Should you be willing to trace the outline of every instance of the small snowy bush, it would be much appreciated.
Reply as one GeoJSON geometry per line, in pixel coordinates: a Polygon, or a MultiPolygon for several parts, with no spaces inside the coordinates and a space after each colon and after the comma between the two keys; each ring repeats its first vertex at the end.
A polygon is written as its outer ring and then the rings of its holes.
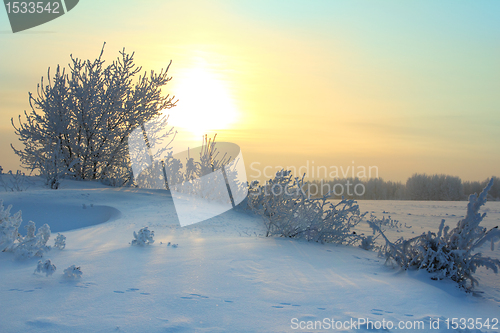
{"type": "Polygon", "coordinates": [[[79,278],[81,277],[83,273],[80,268],[74,265],[72,265],[64,270],[64,275],[66,278],[75,279],[79,278]]]}
{"type": "Polygon", "coordinates": [[[16,242],[20,237],[18,230],[22,222],[21,211],[19,211],[12,216],[10,214],[10,210],[13,206],[9,206],[5,209],[3,205],[3,201],[0,199],[0,251],[4,252],[8,252],[13,251],[16,242]]]}
{"type": "Polygon", "coordinates": [[[381,252],[385,255],[387,260],[393,260],[404,269],[413,268],[424,269],[435,274],[435,279],[450,278],[464,288],[472,288],[479,283],[473,276],[478,267],[483,266],[497,273],[500,266],[500,260],[487,257],[475,252],[486,242],[491,242],[492,249],[496,240],[500,239],[500,230],[496,227],[489,230],[479,226],[487,213],[480,214],[479,209],[486,203],[488,192],[493,184],[493,178],[484,189],[478,197],[476,194],[470,195],[465,218],[459,221],[454,229],[450,230],[443,219],[440,225],[438,233],[428,232],[408,240],[400,239],[393,243],[389,241],[375,221],[369,221],[371,227],[385,239],[386,243],[381,252]]]}
{"type": "Polygon", "coordinates": [[[47,277],[48,276],[52,275],[56,270],[56,266],[53,264],[51,262],[48,258],[45,262],[42,262],[40,259],[38,262],[37,268],[35,269],[34,274],[39,273],[45,273],[47,277]]]}
{"type": "Polygon", "coordinates": [[[51,246],[46,245],[49,239],[51,234],[50,227],[46,224],[39,228],[36,234],[35,233],[36,228],[34,222],[30,221],[26,227],[27,231],[27,235],[23,238],[19,238],[19,243],[14,247],[14,252],[17,258],[24,259],[28,259],[36,256],[39,257],[43,257],[43,254],[51,249],[51,246]]]}
{"type": "Polygon", "coordinates": [[[66,244],[66,237],[63,235],[59,233],[58,232],[57,238],[56,236],[54,247],[61,250],[65,248],[66,244]]]}
{"type": "Polygon", "coordinates": [[[147,227],[143,227],[145,228],[140,229],[138,233],[134,232],[133,234],[135,239],[134,240],[133,239],[131,244],[133,245],[137,245],[141,246],[148,245],[154,243],[154,238],[153,240],[154,235],[154,231],[150,231],[147,227]]]}
{"type": "Polygon", "coordinates": [[[281,170],[277,172],[275,178],[267,181],[265,185],[258,186],[258,182],[252,182],[249,187],[249,194],[247,204],[252,211],[264,217],[267,229],[266,236],[277,236],[295,238],[303,238],[309,241],[324,242],[331,242],[341,244],[353,244],[360,241],[360,237],[351,231],[362,219],[365,214],[360,214],[359,207],[354,200],[343,199],[336,204],[326,201],[330,198],[328,194],[320,198],[313,198],[304,190],[307,186],[303,179],[293,178],[290,171],[281,170]]]}

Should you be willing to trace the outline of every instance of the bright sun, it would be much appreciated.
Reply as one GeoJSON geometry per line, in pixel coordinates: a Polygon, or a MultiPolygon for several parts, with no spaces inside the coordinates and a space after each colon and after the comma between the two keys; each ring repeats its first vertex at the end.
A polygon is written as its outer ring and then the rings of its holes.
{"type": "Polygon", "coordinates": [[[173,90],[178,101],[177,106],[169,110],[170,118],[169,123],[180,131],[184,130],[190,132],[192,136],[200,137],[205,134],[219,130],[228,128],[237,120],[237,110],[226,83],[204,66],[198,66],[187,70],[181,74],[174,77],[172,83],[177,80],[173,90]]]}

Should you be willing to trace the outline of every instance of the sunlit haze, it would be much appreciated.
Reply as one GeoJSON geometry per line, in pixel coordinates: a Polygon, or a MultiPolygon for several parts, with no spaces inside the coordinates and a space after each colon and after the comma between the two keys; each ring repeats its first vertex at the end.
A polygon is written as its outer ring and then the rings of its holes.
{"type": "Polygon", "coordinates": [[[200,59],[193,67],[187,69],[178,75],[172,85],[175,95],[179,100],[178,106],[170,110],[165,111],[170,115],[170,123],[181,131],[182,130],[188,131],[194,137],[199,138],[203,135],[209,132],[228,129],[236,125],[238,117],[238,110],[235,105],[226,82],[224,78],[220,78],[207,67],[206,61],[200,59]]]}
{"type": "Polygon", "coordinates": [[[468,180],[480,180],[499,174],[500,84],[500,2],[415,1],[411,2],[389,1],[155,1],[140,2],[124,0],[119,3],[87,0],[59,19],[20,33],[11,33],[6,13],[0,9],[0,163],[6,170],[19,168],[19,160],[10,147],[11,143],[20,148],[9,121],[29,109],[28,92],[33,92],[49,67],[67,66],[71,55],[85,59],[95,59],[106,41],[104,57],[108,61],[115,59],[122,48],[135,53],[136,63],[146,71],[160,71],[172,60],[169,72],[173,79],[162,91],[178,99],[177,106],[169,110],[171,124],[179,130],[176,145],[201,144],[202,134],[217,135],[217,140],[233,142],[241,146],[250,179],[267,166],[269,171],[281,167],[322,166],[326,168],[376,167],[379,176],[387,180],[404,181],[414,173],[449,174],[468,180]]]}

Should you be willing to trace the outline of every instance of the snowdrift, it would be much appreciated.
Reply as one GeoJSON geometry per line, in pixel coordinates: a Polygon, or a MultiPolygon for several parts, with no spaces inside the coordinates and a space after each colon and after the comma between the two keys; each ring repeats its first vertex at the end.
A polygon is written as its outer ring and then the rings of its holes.
{"type": "MultiPolygon", "coordinates": [[[[33,274],[39,258],[18,261],[9,253],[0,253],[0,332],[251,332],[332,331],[328,324],[355,322],[359,325],[337,330],[350,332],[385,331],[377,326],[359,326],[360,319],[375,323],[390,322],[395,326],[387,332],[412,331],[398,328],[398,325],[424,325],[424,331],[447,332],[446,318],[489,318],[491,329],[468,330],[476,332],[500,331],[492,326],[500,311],[500,287],[497,275],[481,275],[480,287],[475,294],[465,293],[450,281],[433,281],[426,272],[404,272],[386,265],[375,253],[352,247],[264,237],[265,229],[259,217],[232,210],[200,223],[180,228],[171,197],[166,192],[134,189],[95,187],[79,182],[64,182],[59,190],[33,188],[25,192],[2,193],[5,204],[14,204],[12,213],[23,207],[24,221],[29,216],[39,226],[46,221],[55,232],[57,224],[67,225],[65,250],[53,249],[43,257],[58,266],[53,275],[33,274]],[[143,247],[131,246],[133,233],[145,226],[155,232],[155,243],[143,247]],[[81,267],[82,277],[75,279],[65,278],[63,270],[73,265],[81,267]],[[101,221],[90,225],[79,225],[74,221],[101,221]],[[437,320],[440,329],[429,329],[437,320]],[[179,244],[176,249],[168,242],[179,244]]],[[[428,204],[420,207],[417,202],[409,202],[402,208],[395,202],[388,202],[384,212],[403,222],[414,221],[413,230],[419,232],[426,225],[414,225],[419,221],[429,220],[434,226],[439,209],[444,207],[446,214],[463,214],[463,207],[447,206],[442,201],[432,209],[428,204]]],[[[381,213],[383,202],[360,202],[360,209],[381,213]]],[[[500,216],[499,203],[490,203],[489,217],[496,221],[500,216]]],[[[411,233],[412,229],[404,228],[402,232],[411,233]]],[[[54,234],[48,243],[53,244],[54,234]]]]}

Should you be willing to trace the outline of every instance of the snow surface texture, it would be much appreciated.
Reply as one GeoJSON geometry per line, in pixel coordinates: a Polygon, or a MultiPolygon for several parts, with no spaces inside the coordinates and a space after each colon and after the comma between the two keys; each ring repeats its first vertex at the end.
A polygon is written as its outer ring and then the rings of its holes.
{"type": "MultiPolygon", "coordinates": [[[[102,205],[116,209],[120,216],[104,223],[64,232],[67,238],[65,251],[50,251],[50,261],[58,267],[68,267],[77,263],[85,272],[79,279],[67,279],[59,270],[47,277],[43,274],[32,274],[39,258],[18,261],[11,253],[0,252],[0,332],[292,332],[292,318],[302,321],[314,320],[364,318],[381,321],[424,321],[429,332],[429,318],[441,319],[440,329],[431,332],[447,332],[443,319],[451,318],[498,318],[500,311],[500,287],[498,275],[479,270],[480,283],[476,293],[464,293],[452,280],[434,281],[426,271],[404,271],[384,265],[384,259],[378,258],[376,253],[359,248],[286,239],[264,237],[266,230],[261,218],[232,210],[204,222],[180,228],[171,198],[165,191],[124,188],[108,188],[96,183],[63,181],[57,191],[32,186],[28,191],[0,194],[7,204],[15,200],[25,202],[29,214],[29,203],[44,198],[61,208],[74,207],[74,216],[83,212],[82,205],[102,205]],[[145,226],[155,231],[155,243],[144,247],[129,246],[132,234],[145,226]],[[176,249],[167,243],[180,244],[176,249]]],[[[442,217],[451,223],[464,217],[467,202],[364,201],[360,201],[360,210],[399,220],[401,227],[388,228],[386,234],[393,239],[418,235],[427,230],[437,231],[442,217]]],[[[485,206],[488,215],[482,223],[486,228],[500,224],[500,202],[488,202],[485,206]]],[[[357,224],[357,232],[372,232],[367,225],[357,224]]],[[[50,226],[58,223],[71,225],[71,220],[58,221],[55,217],[50,226]]],[[[44,223],[33,217],[38,227],[44,223]]],[[[346,330],[361,333],[366,329],[346,330]]],[[[500,257],[497,248],[492,256],[500,257]]],[[[11,213],[17,212],[19,208],[14,206],[11,213]]]]}

